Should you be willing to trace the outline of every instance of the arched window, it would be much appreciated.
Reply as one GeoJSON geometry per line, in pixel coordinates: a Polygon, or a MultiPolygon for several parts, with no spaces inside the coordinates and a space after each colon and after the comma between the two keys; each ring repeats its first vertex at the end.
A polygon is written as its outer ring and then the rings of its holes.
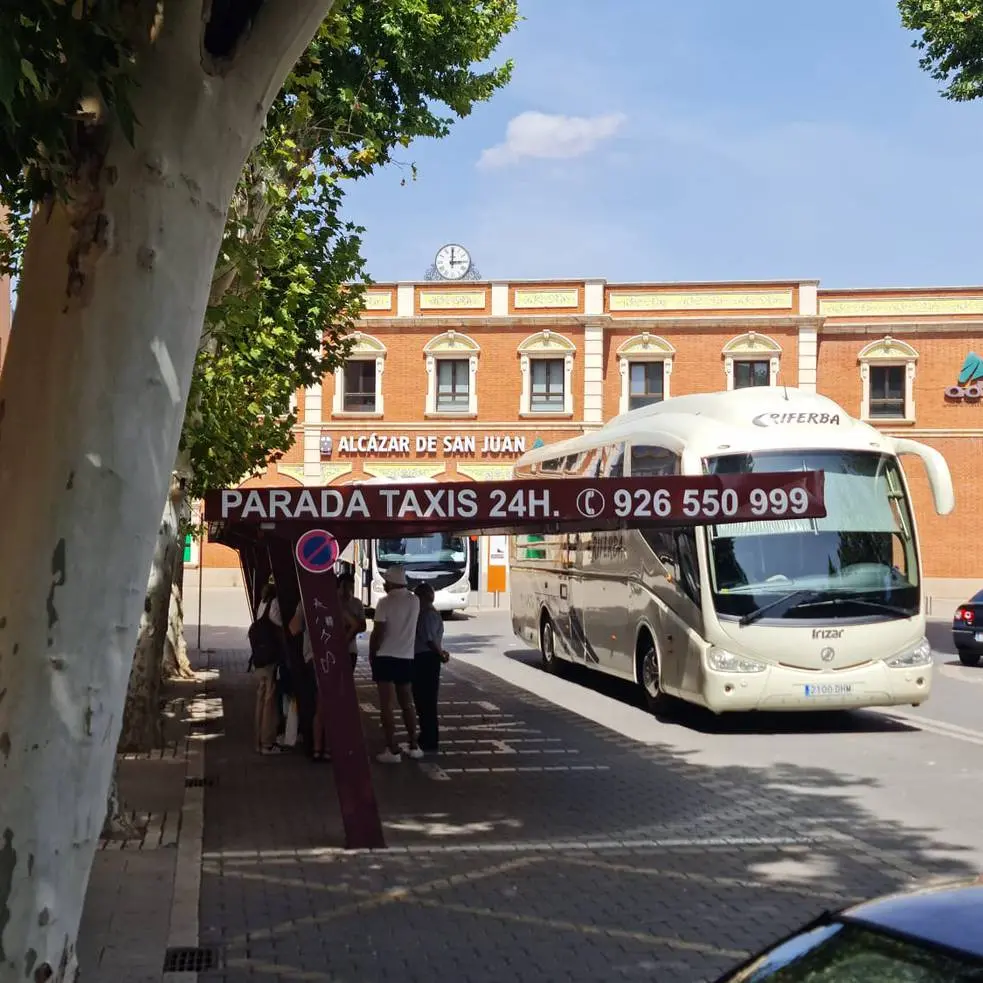
{"type": "Polygon", "coordinates": [[[426,415],[477,416],[476,374],[480,349],[477,343],[470,337],[450,329],[429,341],[424,347],[427,377],[426,415]]]}
{"type": "Polygon", "coordinates": [[[576,347],[568,338],[546,329],[526,338],[518,347],[522,377],[522,391],[519,416],[563,415],[571,416],[573,412],[572,371],[576,347]]]}
{"type": "Polygon", "coordinates": [[[862,385],[861,419],[875,421],[898,421],[911,422],[915,420],[914,383],[918,353],[912,346],[888,336],[865,345],[858,356],[862,385]]]}
{"type": "Polygon", "coordinates": [[[751,331],[732,339],[725,344],[722,351],[727,388],[729,390],[761,386],[772,386],[777,385],[782,350],[780,345],[770,337],[751,331]]]}
{"type": "Polygon", "coordinates": [[[386,348],[378,339],[357,331],[353,336],[353,343],[346,362],[335,370],[335,382],[333,408],[334,415],[382,416],[384,412],[382,378],[385,365],[386,348]]]}
{"type": "Polygon", "coordinates": [[[671,344],[663,338],[645,332],[628,339],[616,351],[621,379],[620,413],[668,399],[670,395],[670,380],[675,350],[671,344]]]}

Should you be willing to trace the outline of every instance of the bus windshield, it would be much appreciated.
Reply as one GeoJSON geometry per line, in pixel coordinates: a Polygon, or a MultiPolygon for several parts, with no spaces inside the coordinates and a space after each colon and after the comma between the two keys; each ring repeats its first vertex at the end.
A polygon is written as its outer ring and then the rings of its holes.
{"type": "Polygon", "coordinates": [[[812,470],[825,472],[826,518],[722,524],[708,528],[709,569],[714,603],[719,615],[759,620],[914,617],[919,611],[919,577],[912,519],[896,458],[874,452],[838,450],[779,451],[712,457],[704,463],[709,474],[758,473],[812,470]]]}
{"type": "Polygon", "coordinates": [[[380,539],[376,541],[376,562],[381,570],[393,565],[402,565],[418,569],[448,569],[459,568],[466,563],[467,545],[463,538],[443,533],[435,533],[421,536],[380,539]]]}

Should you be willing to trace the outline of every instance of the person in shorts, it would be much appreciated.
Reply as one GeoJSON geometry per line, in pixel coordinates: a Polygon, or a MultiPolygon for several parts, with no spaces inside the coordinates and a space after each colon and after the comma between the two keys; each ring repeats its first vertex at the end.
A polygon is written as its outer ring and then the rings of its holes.
{"type": "Polygon", "coordinates": [[[407,589],[405,570],[398,565],[387,569],[384,576],[386,594],[376,605],[369,645],[369,654],[372,677],[378,688],[381,719],[387,746],[375,759],[382,763],[400,763],[404,751],[409,757],[417,759],[424,756],[417,742],[417,720],[412,694],[416,632],[420,604],[417,597],[407,589]],[[395,705],[397,701],[401,709],[409,743],[403,748],[395,742],[395,705]]]}

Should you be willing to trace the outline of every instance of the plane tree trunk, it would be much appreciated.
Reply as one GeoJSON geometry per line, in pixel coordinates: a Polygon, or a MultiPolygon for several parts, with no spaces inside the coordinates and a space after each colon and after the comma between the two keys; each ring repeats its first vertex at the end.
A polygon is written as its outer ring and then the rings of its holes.
{"type": "Polygon", "coordinates": [[[32,219],[7,357],[0,379],[0,492],[6,522],[0,542],[0,967],[0,983],[74,981],[77,969],[76,940],[88,877],[104,818],[134,647],[160,513],[160,496],[171,472],[227,207],[247,154],[258,139],[269,104],[329,8],[332,0],[261,2],[252,27],[220,58],[204,50],[202,26],[210,11],[235,11],[242,5],[166,0],[156,34],[139,39],[133,94],[137,131],[132,143],[116,124],[98,123],[66,195],[39,206],[32,219]]]}
{"type": "Polygon", "coordinates": [[[194,679],[195,675],[190,663],[185,633],[184,616],[184,533],[187,510],[184,495],[182,491],[179,507],[179,515],[182,519],[177,539],[173,572],[171,579],[167,629],[164,648],[162,667],[162,675],[164,679],[194,679]]]}
{"type": "Polygon", "coordinates": [[[164,654],[167,637],[172,583],[177,552],[180,521],[177,506],[180,495],[178,481],[172,481],[158,530],[137,641],[131,667],[118,752],[139,752],[158,747],[161,741],[160,695],[164,654]]]}

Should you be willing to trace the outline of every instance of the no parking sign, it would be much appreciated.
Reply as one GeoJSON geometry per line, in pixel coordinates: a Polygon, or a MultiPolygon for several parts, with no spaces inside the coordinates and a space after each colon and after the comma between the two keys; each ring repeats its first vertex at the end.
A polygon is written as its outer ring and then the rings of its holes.
{"type": "Polygon", "coordinates": [[[340,554],[340,550],[335,537],[325,530],[315,529],[304,533],[296,543],[295,554],[297,562],[302,569],[311,574],[321,574],[331,571],[340,554]]]}

